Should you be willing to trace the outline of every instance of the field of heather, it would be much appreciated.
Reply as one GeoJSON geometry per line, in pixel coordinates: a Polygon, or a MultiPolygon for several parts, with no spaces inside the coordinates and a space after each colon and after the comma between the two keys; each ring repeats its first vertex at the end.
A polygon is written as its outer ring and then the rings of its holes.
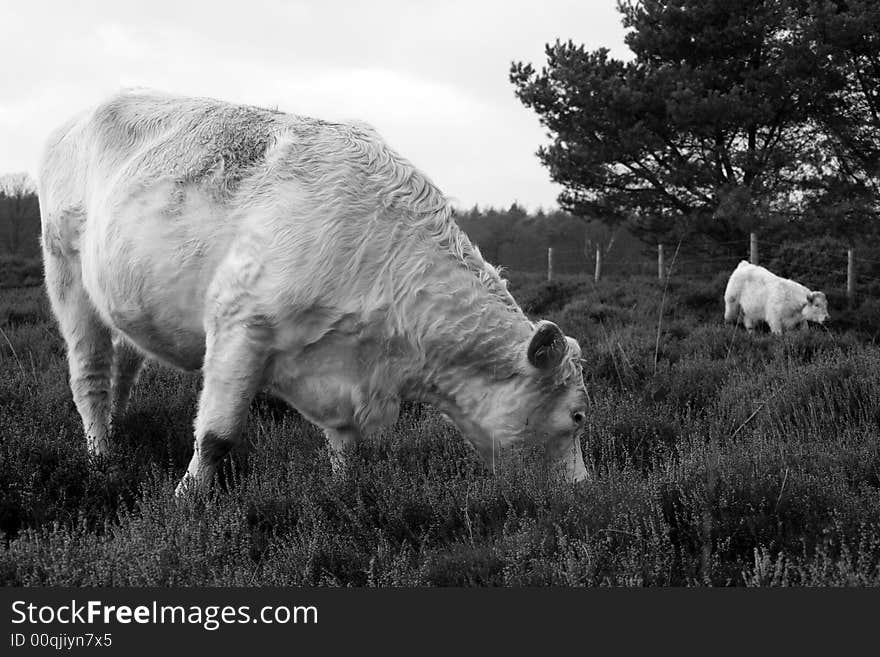
{"type": "Polygon", "coordinates": [[[548,284],[540,276],[511,273],[511,291],[531,316],[552,319],[581,342],[591,403],[583,444],[593,481],[575,487],[542,475],[529,451],[512,454],[491,473],[481,466],[457,432],[429,407],[406,406],[397,425],[362,443],[344,475],[332,478],[322,434],[282,403],[262,396],[253,404],[244,443],[227,462],[220,487],[202,504],[173,498],[173,490],[188,461],[199,378],[152,364],[143,373],[109,459],[90,464],[68,386],[63,346],[41,287],[0,289],[0,585],[224,585],[436,586],[441,585],[689,585],[693,586],[880,585],[880,303],[880,290],[865,289],[862,303],[849,310],[843,297],[829,292],[830,323],[779,337],[725,326],[721,320],[725,276],[672,278],[666,291],[656,279],[633,277],[592,282],[568,276],[548,284]]]}

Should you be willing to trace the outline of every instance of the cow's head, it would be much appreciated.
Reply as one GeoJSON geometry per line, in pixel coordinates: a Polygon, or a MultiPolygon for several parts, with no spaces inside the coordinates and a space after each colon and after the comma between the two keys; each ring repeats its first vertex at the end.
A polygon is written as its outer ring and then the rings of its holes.
{"type": "Polygon", "coordinates": [[[547,463],[563,468],[569,480],[576,481],[587,477],[580,445],[580,437],[586,421],[587,407],[587,396],[580,363],[581,349],[576,340],[565,336],[555,323],[543,321],[538,323],[526,351],[526,356],[530,369],[527,374],[534,382],[536,386],[525,422],[534,428],[530,438],[546,443],[547,463]]]}
{"type": "Polygon", "coordinates": [[[544,444],[548,466],[563,472],[571,482],[588,478],[579,441],[587,416],[587,399],[580,362],[581,349],[574,339],[565,336],[555,323],[540,320],[526,341],[515,346],[516,367],[502,375],[481,383],[473,382],[468,395],[473,402],[466,417],[452,417],[487,463],[493,462],[505,447],[516,444],[544,444]]]}
{"type": "Polygon", "coordinates": [[[827,299],[824,293],[820,291],[810,292],[807,296],[807,302],[802,309],[801,314],[806,320],[821,323],[823,323],[829,316],[827,304],[827,299]]]}

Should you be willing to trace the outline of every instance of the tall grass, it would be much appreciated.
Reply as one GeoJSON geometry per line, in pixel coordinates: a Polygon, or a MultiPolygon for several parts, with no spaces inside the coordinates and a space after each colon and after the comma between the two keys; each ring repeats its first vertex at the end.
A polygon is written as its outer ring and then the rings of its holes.
{"type": "Polygon", "coordinates": [[[199,378],[152,365],[145,371],[108,459],[90,463],[68,387],[63,348],[40,288],[0,291],[0,427],[0,582],[7,585],[331,585],[335,586],[474,585],[877,585],[880,581],[880,352],[873,342],[876,326],[853,311],[832,312],[832,325],[777,337],[762,332],[752,336],[721,325],[723,281],[671,280],[663,303],[659,283],[649,278],[594,283],[567,277],[549,284],[536,277],[513,275],[512,291],[529,311],[553,320],[582,342],[591,405],[583,442],[592,481],[574,487],[542,474],[533,449],[507,455],[494,476],[481,466],[456,431],[430,408],[407,404],[398,423],[361,444],[343,476],[332,477],[322,434],[289,408],[263,395],[252,406],[244,442],[225,465],[220,487],[201,505],[175,500],[172,491],[188,460],[199,378]]]}

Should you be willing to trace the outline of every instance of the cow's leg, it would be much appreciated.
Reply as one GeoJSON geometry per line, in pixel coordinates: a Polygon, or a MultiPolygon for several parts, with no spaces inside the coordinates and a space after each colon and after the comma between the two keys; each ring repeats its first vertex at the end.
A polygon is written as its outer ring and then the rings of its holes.
{"type": "Polygon", "coordinates": [[[743,315],[743,323],[746,329],[750,334],[754,332],[756,322],[747,315],[743,315]]]}
{"type": "Polygon", "coordinates": [[[111,413],[111,419],[115,421],[119,420],[127,407],[133,387],[140,372],[144,359],[143,355],[123,338],[117,334],[113,338],[112,398],[111,413]]]}
{"type": "Polygon", "coordinates": [[[774,335],[781,335],[783,332],[783,324],[780,318],[776,317],[769,317],[767,321],[771,331],[774,335]]]}
{"type": "Polygon", "coordinates": [[[206,352],[203,368],[203,383],[195,426],[194,452],[186,473],[175,491],[178,495],[192,485],[203,491],[210,485],[219,462],[239,440],[251,401],[262,384],[267,357],[265,339],[243,322],[230,322],[228,326],[210,331],[207,339],[206,352]]]}
{"type": "Polygon", "coordinates": [[[48,295],[66,345],[72,396],[83,423],[88,451],[92,455],[103,455],[109,451],[108,435],[109,431],[112,347],[110,330],[101,321],[82,284],[79,261],[55,254],[45,248],[44,253],[45,277],[48,295]]]}
{"type": "Polygon", "coordinates": [[[324,429],[330,449],[330,460],[333,473],[338,474],[343,471],[346,461],[346,452],[356,444],[360,437],[359,432],[353,428],[348,427],[343,429],[333,428],[324,429]]]}

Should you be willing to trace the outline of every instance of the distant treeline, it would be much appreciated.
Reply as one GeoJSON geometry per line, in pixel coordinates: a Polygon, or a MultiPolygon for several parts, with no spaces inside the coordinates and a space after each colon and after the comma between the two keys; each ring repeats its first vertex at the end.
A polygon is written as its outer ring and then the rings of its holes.
{"type": "MultiPolygon", "coordinates": [[[[456,211],[455,220],[491,263],[513,271],[547,273],[548,249],[553,248],[553,273],[593,275],[597,251],[601,252],[603,275],[656,273],[657,269],[657,246],[638,238],[628,222],[611,227],[597,220],[581,218],[562,210],[528,212],[516,203],[505,209],[487,207],[456,211]]],[[[40,222],[38,198],[32,181],[24,174],[0,175],[0,287],[40,283],[41,271],[39,238],[40,222]]],[[[766,228],[761,234],[761,263],[782,275],[842,286],[846,273],[846,250],[850,245],[845,238],[834,238],[810,231],[804,221],[766,228]]],[[[667,267],[675,263],[674,270],[678,275],[713,275],[719,271],[734,268],[739,259],[748,257],[748,234],[740,233],[723,242],[697,233],[665,246],[667,267]]],[[[880,246],[873,239],[857,244],[857,272],[860,279],[880,280],[880,246]]]]}
{"type": "Polygon", "coordinates": [[[612,273],[622,271],[633,272],[642,271],[651,266],[650,248],[634,236],[625,225],[611,228],[598,221],[577,217],[561,210],[528,212],[514,202],[507,210],[475,207],[457,212],[456,220],[459,225],[478,246],[483,256],[493,264],[517,271],[547,271],[548,248],[553,248],[553,270],[559,273],[579,273],[593,271],[597,249],[602,251],[603,271],[612,273]]]}
{"type": "MultiPolygon", "coordinates": [[[[580,219],[562,211],[538,211],[531,214],[515,203],[507,209],[473,208],[456,212],[456,221],[478,246],[486,259],[494,264],[521,271],[545,271],[547,266],[547,248],[554,247],[554,270],[560,273],[578,273],[590,270],[594,265],[597,246],[602,249],[606,270],[612,272],[625,264],[646,263],[645,246],[624,227],[611,230],[599,222],[580,219]]],[[[40,220],[38,199],[33,182],[25,174],[10,174],[0,177],[0,254],[8,263],[3,269],[10,270],[12,263],[39,257],[40,220]]]]}

